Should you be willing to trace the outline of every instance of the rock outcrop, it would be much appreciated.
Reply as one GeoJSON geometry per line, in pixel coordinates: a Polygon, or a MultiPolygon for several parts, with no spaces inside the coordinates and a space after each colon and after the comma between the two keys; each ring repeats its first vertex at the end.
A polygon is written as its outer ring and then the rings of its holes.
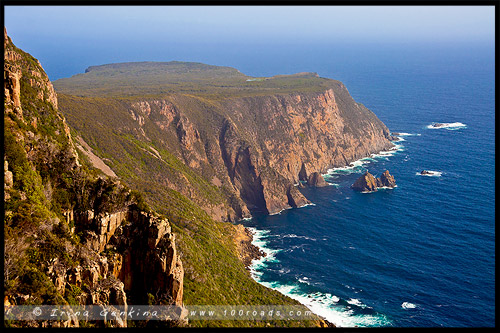
{"type": "Polygon", "coordinates": [[[310,186],[315,187],[321,187],[328,186],[328,184],[324,179],[322,175],[318,172],[314,172],[310,174],[307,180],[307,184],[310,186]]]}
{"type": "MultiPolygon", "coordinates": [[[[145,302],[145,297],[148,293],[156,294],[158,298],[172,305],[182,307],[183,283],[184,273],[182,263],[175,244],[175,236],[172,232],[168,221],[141,211],[134,206],[130,206],[127,210],[95,216],[92,211],[76,214],[75,224],[77,233],[80,230],[84,231],[84,242],[89,248],[98,253],[107,250],[113,252],[111,268],[107,264],[105,271],[123,282],[123,288],[126,293],[135,300],[145,302]]],[[[94,276],[107,276],[98,271],[94,276]]]]}
{"type": "Polygon", "coordinates": [[[367,171],[363,175],[358,178],[351,187],[352,189],[363,192],[369,192],[376,191],[377,189],[377,180],[372,174],[367,171]]]}
{"type": "Polygon", "coordinates": [[[250,231],[240,224],[235,226],[235,234],[233,239],[236,245],[238,253],[239,258],[244,264],[247,269],[251,264],[253,260],[265,256],[265,253],[259,249],[259,248],[252,244],[253,236],[250,231]]]}
{"type": "Polygon", "coordinates": [[[394,176],[391,175],[387,169],[385,172],[381,174],[380,178],[377,178],[377,186],[380,187],[388,187],[392,188],[396,186],[396,182],[395,181],[394,176]]]}
{"type": "Polygon", "coordinates": [[[352,189],[363,192],[372,192],[377,191],[378,188],[385,187],[393,188],[397,185],[394,178],[387,169],[381,176],[380,178],[376,178],[371,174],[367,171],[363,175],[359,177],[351,187],[352,189]]]}

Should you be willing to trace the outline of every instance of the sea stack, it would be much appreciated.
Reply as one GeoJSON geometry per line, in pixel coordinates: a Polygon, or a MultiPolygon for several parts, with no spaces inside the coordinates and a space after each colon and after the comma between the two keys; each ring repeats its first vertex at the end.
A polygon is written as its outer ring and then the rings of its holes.
{"type": "Polygon", "coordinates": [[[310,186],[317,187],[321,187],[328,186],[328,184],[324,179],[322,175],[318,172],[314,172],[310,174],[307,180],[307,184],[310,186]]]}
{"type": "Polygon", "coordinates": [[[376,191],[377,189],[377,179],[371,174],[367,171],[366,172],[366,173],[358,178],[355,182],[351,187],[351,188],[355,190],[364,192],[369,191],[376,191]]]}
{"type": "Polygon", "coordinates": [[[366,173],[359,177],[351,187],[352,189],[363,192],[372,192],[377,191],[378,188],[383,187],[393,188],[397,186],[394,178],[387,169],[380,177],[381,178],[376,178],[371,174],[367,171],[366,173]]]}
{"type": "Polygon", "coordinates": [[[378,187],[389,187],[393,188],[397,185],[396,184],[394,177],[390,174],[388,170],[386,170],[377,180],[378,187]]]}

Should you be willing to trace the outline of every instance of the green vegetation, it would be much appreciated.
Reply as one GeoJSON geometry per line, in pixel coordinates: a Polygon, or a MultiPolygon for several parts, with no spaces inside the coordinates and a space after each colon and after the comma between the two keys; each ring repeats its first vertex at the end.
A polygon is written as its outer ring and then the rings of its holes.
{"type": "Polygon", "coordinates": [[[175,93],[201,96],[215,100],[233,97],[264,95],[281,93],[323,91],[333,80],[326,79],[317,77],[314,73],[302,73],[291,75],[281,75],[268,78],[253,78],[245,75],[234,68],[214,66],[197,63],[171,61],[173,62],[145,62],[113,64],[89,67],[85,73],[55,81],[54,85],[57,91],[71,95],[93,97],[124,97],[139,96],[149,98],[175,93]]]}
{"type": "Polygon", "coordinates": [[[122,101],[114,99],[90,98],[84,98],[59,94],[60,108],[66,115],[68,121],[77,133],[81,133],[81,137],[86,141],[101,158],[105,158],[113,171],[133,189],[143,192],[149,202],[156,201],[163,197],[164,188],[172,187],[185,194],[189,192],[198,194],[196,204],[201,205],[212,205],[223,204],[225,199],[218,188],[210,183],[203,177],[188,167],[177,157],[171,151],[171,147],[165,141],[165,133],[161,133],[154,124],[149,123],[149,119],[144,126],[148,133],[146,138],[137,131],[137,124],[130,116],[127,110],[127,105],[122,101]],[[89,121],[89,119],[96,119],[96,121],[89,121]]]}
{"type": "MultiPolygon", "coordinates": [[[[168,126],[179,126],[170,132],[162,131],[148,118],[139,128],[130,113],[130,103],[154,97],[170,98],[172,103],[189,109],[191,119],[201,125],[199,135],[215,131],[224,115],[219,102],[226,98],[301,91],[322,91],[331,81],[308,74],[252,79],[233,68],[183,62],[120,64],[91,67],[87,73],[57,81],[60,108],[67,116],[73,137],[80,135],[132,191],[115,181],[104,177],[92,167],[92,163],[81,151],[75,150],[59,113],[48,100],[50,94],[45,81],[43,70],[36,59],[9,43],[8,50],[19,54],[21,58],[17,64],[22,71],[20,84],[22,115],[7,111],[4,117],[4,145],[5,157],[13,174],[14,186],[6,191],[10,197],[5,203],[5,246],[4,287],[7,295],[28,295],[25,304],[78,304],[78,297],[89,287],[69,284],[57,290],[49,269],[57,262],[68,268],[83,264],[86,258],[79,252],[81,231],[73,234],[62,212],[70,210],[81,211],[92,209],[96,213],[117,211],[133,202],[144,211],[154,210],[169,218],[184,267],[184,303],[195,305],[233,305],[298,304],[298,302],[256,283],[239,259],[233,239],[235,231],[232,224],[214,221],[204,209],[212,207],[226,209],[230,206],[225,189],[213,185],[211,181],[218,171],[205,164],[193,169],[186,164],[190,152],[204,153],[206,148],[197,141],[188,149],[179,148],[177,136],[187,130],[178,120],[168,126]]],[[[266,322],[222,321],[193,321],[191,326],[266,326],[266,322]]],[[[315,322],[275,321],[271,326],[315,326],[315,322]]],[[[150,294],[147,301],[153,303],[157,300],[150,294]]]]}

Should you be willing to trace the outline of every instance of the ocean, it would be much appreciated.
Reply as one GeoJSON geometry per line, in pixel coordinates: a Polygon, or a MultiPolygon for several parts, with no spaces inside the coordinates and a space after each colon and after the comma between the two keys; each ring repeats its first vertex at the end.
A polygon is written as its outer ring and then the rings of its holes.
{"type": "MultiPolygon", "coordinates": [[[[274,216],[258,215],[242,223],[254,232],[254,242],[269,255],[252,263],[252,276],[260,283],[292,297],[338,326],[455,327],[486,327],[495,325],[495,163],[494,127],[495,115],[494,43],[469,42],[429,43],[351,43],[324,40],[320,42],[308,42],[201,45],[166,44],[161,48],[135,55],[133,48],[125,49],[112,61],[197,61],[209,64],[235,67],[247,75],[264,76],[312,71],[322,76],[342,81],[356,101],[371,109],[392,131],[400,133],[396,151],[371,156],[345,167],[332,170],[324,177],[332,186],[300,190],[314,204],[302,208],[286,210],[274,216]],[[387,169],[395,177],[398,187],[370,193],[356,193],[349,186],[366,170],[377,176],[387,169]],[[451,125],[434,130],[428,126],[437,122],[451,125]],[[418,175],[423,169],[434,171],[432,176],[418,175]]],[[[40,58],[52,80],[83,72],[86,66],[112,62],[106,53],[86,52],[83,48],[79,57],[72,60],[58,59],[56,54],[40,58]]]]}
{"type": "Polygon", "coordinates": [[[395,142],[397,150],[374,155],[342,168],[331,169],[324,177],[332,186],[321,188],[306,188],[301,191],[314,204],[302,208],[286,210],[274,216],[257,215],[243,224],[254,232],[254,243],[266,252],[267,256],[252,263],[252,277],[262,284],[277,290],[299,301],[338,326],[349,327],[393,326],[400,327],[489,327],[495,325],[495,150],[494,140],[495,102],[494,57],[492,48],[452,45],[406,49],[377,50],[357,57],[353,54],[353,61],[340,64],[335,50],[317,52],[320,76],[342,80],[353,97],[373,111],[402,140],[395,142]],[[395,177],[398,187],[370,193],[357,193],[349,187],[366,170],[378,177],[386,169],[395,177]],[[436,129],[429,126],[435,123],[448,123],[445,127],[436,129]],[[419,175],[422,170],[434,171],[430,176],[419,175]]]}

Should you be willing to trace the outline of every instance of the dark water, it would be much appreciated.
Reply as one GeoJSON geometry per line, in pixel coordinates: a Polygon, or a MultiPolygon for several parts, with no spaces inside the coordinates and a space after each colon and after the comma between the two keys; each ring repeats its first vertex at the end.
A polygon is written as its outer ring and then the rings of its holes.
{"type": "Polygon", "coordinates": [[[266,76],[307,71],[318,72],[320,76],[341,80],[356,100],[369,108],[394,132],[406,133],[395,152],[360,161],[353,167],[332,171],[326,178],[333,186],[302,191],[316,205],[284,211],[275,216],[257,216],[243,224],[255,229],[255,241],[270,255],[254,264],[254,276],[259,281],[307,304],[313,310],[340,326],[493,326],[495,322],[495,244],[494,203],[495,199],[494,92],[494,46],[481,43],[403,44],[337,43],[326,40],[320,43],[233,44],[209,45],[157,44],[149,48],[116,47],[106,44],[94,46],[94,52],[87,52],[84,45],[74,43],[79,56],[59,60],[56,54],[32,53],[39,56],[51,79],[69,76],[83,71],[84,67],[117,61],[198,61],[210,64],[236,67],[247,75],[266,76]],[[365,169],[378,176],[387,169],[395,176],[398,188],[367,194],[353,192],[349,187],[365,169]],[[455,127],[432,129],[426,127],[434,122],[455,123],[455,127]],[[416,175],[423,169],[435,171],[434,177],[416,175]]]}
{"type": "Polygon", "coordinates": [[[333,170],[325,177],[333,186],[302,191],[315,205],[285,211],[275,216],[257,216],[243,223],[255,230],[255,242],[270,254],[253,265],[254,277],[263,284],[276,289],[308,305],[315,311],[340,326],[444,326],[448,327],[495,326],[495,219],[494,84],[494,62],[491,49],[443,48],[428,51],[393,53],[381,51],[363,60],[363,56],[352,63],[338,67],[334,61],[327,67],[328,53],[320,53],[322,76],[342,79],[355,99],[374,111],[391,131],[404,133],[395,153],[386,153],[355,163],[355,167],[333,170]],[[367,194],[355,192],[348,187],[366,170],[378,176],[387,169],[395,176],[398,187],[367,194]],[[427,128],[434,122],[450,123],[450,127],[437,129],[427,128]],[[435,171],[434,176],[416,175],[424,169],[435,171]]]}

